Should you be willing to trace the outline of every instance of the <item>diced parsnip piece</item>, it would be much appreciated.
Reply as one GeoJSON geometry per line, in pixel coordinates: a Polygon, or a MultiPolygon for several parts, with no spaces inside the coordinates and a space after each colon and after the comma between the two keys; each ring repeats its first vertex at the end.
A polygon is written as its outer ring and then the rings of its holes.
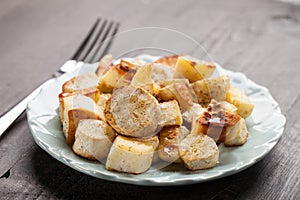
{"type": "Polygon", "coordinates": [[[155,61],[153,62],[155,63],[170,67],[173,67],[171,68],[175,67],[177,60],[179,56],[178,55],[174,55],[172,56],[168,56],[162,57],[155,61]]]}
{"type": "Polygon", "coordinates": [[[76,154],[89,159],[96,160],[101,160],[107,157],[108,154],[113,141],[116,135],[115,131],[105,122],[101,120],[89,119],[84,119],[79,121],[78,127],[75,134],[75,140],[74,144],[72,148],[76,154]]]}
{"type": "Polygon", "coordinates": [[[162,115],[161,118],[160,122],[159,122],[161,126],[182,125],[182,118],[180,109],[178,104],[176,100],[173,100],[171,101],[160,103],[160,107],[162,115]]]}
{"type": "Polygon", "coordinates": [[[232,85],[226,95],[226,100],[230,103],[237,107],[237,112],[241,117],[246,118],[251,114],[254,108],[254,104],[250,102],[244,91],[234,87],[232,85]]]}
{"type": "Polygon", "coordinates": [[[134,137],[147,137],[155,134],[155,132],[159,127],[159,123],[161,115],[161,111],[157,99],[148,92],[141,88],[137,88],[133,86],[128,86],[126,87],[121,87],[115,90],[111,98],[107,101],[105,109],[105,116],[108,123],[120,134],[129,136],[134,137]]]}
{"type": "Polygon", "coordinates": [[[107,100],[111,98],[112,94],[108,93],[104,93],[100,94],[100,96],[98,102],[97,100],[97,105],[104,108],[106,107],[106,104],[107,100]]]}
{"type": "Polygon", "coordinates": [[[195,116],[192,120],[191,129],[191,134],[206,134],[205,130],[206,132],[206,130],[204,126],[203,125],[200,120],[203,115],[203,114],[206,110],[204,110],[202,114],[201,112],[201,114],[196,117],[195,116]]]}
{"type": "Polygon", "coordinates": [[[100,97],[100,93],[99,89],[95,88],[86,88],[88,89],[78,90],[74,92],[68,93],[60,93],[59,96],[59,114],[61,122],[63,122],[64,114],[64,101],[63,99],[67,97],[79,94],[81,94],[85,96],[89,97],[95,101],[96,102],[98,101],[100,97]]]}
{"type": "Polygon", "coordinates": [[[189,130],[183,126],[167,126],[162,129],[159,134],[159,138],[160,144],[159,142],[158,152],[159,158],[167,162],[171,162],[180,163],[183,161],[180,159],[179,146],[181,141],[189,134],[189,130]]]}
{"type": "Polygon", "coordinates": [[[189,84],[181,84],[178,83],[174,84],[174,89],[177,101],[178,101],[181,109],[183,111],[187,110],[192,107],[194,102],[197,102],[197,99],[194,91],[191,85],[189,84]]]}
{"type": "Polygon", "coordinates": [[[191,133],[194,134],[200,134],[198,133],[206,134],[214,139],[217,143],[221,143],[225,141],[227,129],[227,127],[231,127],[236,125],[236,124],[241,118],[238,114],[226,111],[222,108],[220,103],[215,101],[212,101],[212,102],[208,107],[206,111],[202,113],[199,117],[194,119],[193,121],[191,133]]]}
{"type": "Polygon", "coordinates": [[[150,168],[152,162],[154,151],[153,145],[150,143],[135,140],[129,137],[118,135],[114,141],[107,158],[106,165],[106,169],[111,170],[122,172],[132,173],[137,174],[142,173],[146,171],[150,168]]]}
{"type": "Polygon", "coordinates": [[[191,126],[192,126],[193,119],[197,118],[205,111],[207,110],[201,106],[201,105],[197,103],[193,103],[193,105],[190,109],[183,112],[182,114],[183,122],[184,126],[185,126],[189,129],[191,130],[191,126]]]}
{"type": "Polygon", "coordinates": [[[226,127],[226,135],[224,141],[225,146],[238,146],[242,145],[247,141],[248,135],[248,131],[247,129],[245,120],[243,118],[239,118],[241,119],[234,125],[229,127],[226,127]]]}
{"type": "Polygon", "coordinates": [[[182,111],[188,110],[194,104],[192,103],[197,101],[197,100],[196,96],[192,87],[188,84],[174,83],[176,84],[167,85],[167,86],[160,89],[158,95],[157,95],[161,100],[166,101],[173,100],[177,100],[182,111]]]}
{"type": "Polygon", "coordinates": [[[159,144],[159,140],[157,135],[154,136],[145,138],[136,138],[132,137],[132,139],[137,141],[146,143],[147,144],[151,144],[154,150],[153,158],[152,160],[152,164],[154,164],[158,162],[159,160],[158,151],[157,151],[159,144]]]}
{"type": "Polygon", "coordinates": [[[182,140],[179,146],[180,147],[179,149],[181,157],[186,167],[191,170],[195,170],[206,169],[211,168],[217,165],[219,158],[219,151],[217,146],[213,139],[206,135],[200,134],[189,134],[186,138],[182,140]]]}
{"type": "Polygon", "coordinates": [[[134,86],[138,87],[148,83],[153,83],[151,75],[152,73],[152,64],[145,64],[137,70],[137,71],[133,77],[131,83],[134,86]]]}
{"type": "Polygon", "coordinates": [[[220,104],[222,109],[225,111],[233,113],[237,113],[237,107],[230,103],[226,101],[221,101],[219,102],[220,104]]]}
{"type": "Polygon", "coordinates": [[[96,71],[96,75],[99,77],[101,77],[104,72],[109,70],[109,67],[110,69],[113,65],[113,58],[111,54],[107,54],[109,55],[105,55],[100,61],[96,71]]]}
{"type": "Polygon", "coordinates": [[[104,73],[100,80],[98,87],[99,88],[101,92],[110,93],[117,87],[126,86],[130,84],[131,80],[135,73],[137,69],[137,67],[127,61],[125,61],[121,60],[120,64],[115,65],[109,69],[106,73],[104,73]]]}
{"type": "Polygon", "coordinates": [[[230,80],[228,76],[218,76],[218,77],[211,79],[205,79],[197,81],[196,82],[192,84],[196,95],[198,99],[198,103],[204,107],[205,107],[210,103],[212,99],[214,99],[218,101],[222,101],[226,100],[226,95],[230,87],[230,80]]]}
{"type": "Polygon", "coordinates": [[[173,100],[177,100],[177,98],[175,94],[175,91],[173,83],[172,85],[169,85],[165,87],[161,88],[158,89],[158,98],[161,100],[166,101],[173,100]]]}
{"type": "Polygon", "coordinates": [[[65,82],[62,86],[62,92],[64,93],[68,93],[78,91],[89,88],[97,88],[98,83],[99,79],[97,75],[94,72],[90,72],[82,75],[76,76],[65,82]]]}
{"type": "Polygon", "coordinates": [[[212,99],[210,103],[207,107],[207,110],[212,113],[218,113],[220,111],[225,111],[231,113],[237,113],[237,108],[232,104],[226,101],[217,101],[214,99],[212,99]]]}
{"type": "Polygon", "coordinates": [[[169,85],[176,84],[174,83],[185,84],[189,84],[189,83],[188,79],[183,79],[185,78],[179,79],[180,78],[176,79],[168,79],[160,81],[158,84],[160,87],[165,87],[169,85]]]}
{"type": "Polygon", "coordinates": [[[64,136],[65,134],[67,144],[73,145],[72,144],[74,143],[75,139],[75,132],[78,124],[81,119],[104,119],[104,116],[101,116],[102,114],[99,108],[94,101],[90,98],[80,94],[76,94],[78,95],[74,95],[67,97],[63,98],[64,104],[63,130],[64,136]]]}
{"type": "Polygon", "coordinates": [[[155,83],[159,83],[161,81],[168,79],[173,79],[174,77],[175,72],[174,68],[173,68],[166,66],[158,64],[153,63],[152,66],[152,78],[155,83]]]}
{"type": "MultiPolygon", "coordinates": [[[[96,102],[99,109],[101,113],[101,117],[102,116],[105,116],[104,111],[106,107],[106,102],[110,99],[112,95],[109,93],[103,93],[101,94],[100,95],[99,100],[96,102]]],[[[103,117],[105,119],[106,121],[105,117],[103,117]]]]}
{"type": "Polygon", "coordinates": [[[146,90],[152,94],[154,94],[154,84],[151,76],[152,74],[152,64],[146,64],[139,68],[135,74],[132,79],[131,84],[132,85],[136,87],[140,87],[146,90]]]}
{"type": "Polygon", "coordinates": [[[176,77],[184,77],[186,78],[192,83],[196,81],[204,79],[209,77],[212,75],[216,68],[215,64],[199,60],[196,59],[188,56],[182,56],[177,59],[177,61],[175,67],[176,77]]]}

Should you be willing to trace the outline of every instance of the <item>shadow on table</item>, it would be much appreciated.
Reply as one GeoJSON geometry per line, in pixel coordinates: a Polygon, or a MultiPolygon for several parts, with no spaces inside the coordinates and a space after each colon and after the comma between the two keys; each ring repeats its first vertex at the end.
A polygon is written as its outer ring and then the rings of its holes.
{"type": "Polygon", "coordinates": [[[101,180],[81,173],[61,163],[49,155],[40,148],[35,148],[32,155],[33,171],[33,175],[37,181],[38,185],[44,189],[41,192],[44,197],[53,197],[61,199],[134,199],[186,199],[231,199],[240,197],[252,191],[257,186],[260,170],[264,165],[262,161],[246,170],[234,175],[216,180],[192,185],[166,187],[138,186],[101,180]]]}

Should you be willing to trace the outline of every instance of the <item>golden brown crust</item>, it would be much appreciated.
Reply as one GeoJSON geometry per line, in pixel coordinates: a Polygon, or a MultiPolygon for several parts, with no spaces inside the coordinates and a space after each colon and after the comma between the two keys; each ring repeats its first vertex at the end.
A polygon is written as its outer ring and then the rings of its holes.
{"type": "Polygon", "coordinates": [[[82,95],[92,98],[96,103],[99,99],[100,95],[100,90],[98,88],[94,87],[90,88],[86,88],[84,89],[71,92],[63,92],[59,94],[59,99],[61,100],[66,97],[78,94],[82,94],[82,95]]]}
{"type": "Polygon", "coordinates": [[[92,98],[95,102],[99,102],[98,101],[100,97],[100,90],[96,88],[87,88],[85,89],[76,91],[68,93],[61,93],[58,95],[59,99],[59,115],[61,122],[63,122],[64,114],[64,100],[63,100],[64,98],[79,94],[81,94],[88,97],[92,98]]]}
{"type": "Polygon", "coordinates": [[[175,65],[179,56],[180,55],[175,55],[171,56],[168,56],[160,58],[153,62],[159,64],[160,64],[171,67],[175,67],[175,65]]]}
{"type": "Polygon", "coordinates": [[[98,77],[95,73],[92,72],[85,74],[77,76],[76,76],[65,82],[62,86],[62,92],[64,93],[68,93],[78,91],[80,92],[85,89],[92,89],[97,88],[98,81],[98,77]]]}
{"type": "Polygon", "coordinates": [[[139,66],[137,66],[132,63],[122,59],[119,64],[113,65],[111,65],[104,70],[103,73],[104,74],[112,68],[114,68],[117,70],[119,74],[123,75],[127,73],[133,74],[133,76],[136,71],[137,71],[138,67],[139,66]]]}
{"type": "Polygon", "coordinates": [[[101,92],[110,93],[112,93],[114,89],[122,86],[126,86],[130,85],[132,79],[138,68],[139,67],[127,61],[123,60],[121,60],[120,64],[115,65],[111,67],[106,71],[104,71],[100,81],[99,80],[98,87],[101,92]]]}
{"type": "Polygon", "coordinates": [[[142,142],[147,144],[151,144],[154,150],[156,150],[157,149],[159,144],[159,140],[157,135],[153,136],[144,138],[138,138],[132,137],[131,139],[135,141],[142,142]]]}
{"type": "Polygon", "coordinates": [[[241,117],[234,113],[230,113],[222,110],[216,113],[207,112],[207,111],[202,114],[197,121],[197,122],[201,124],[201,132],[208,135],[214,139],[217,143],[221,143],[225,141],[226,135],[226,127],[229,127],[234,125],[239,121],[241,117]]]}
{"type": "Polygon", "coordinates": [[[222,111],[220,111],[216,113],[207,112],[207,111],[203,113],[198,120],[198,122],[205,126],[225,127],[229,126],[233,126],[236,122],[240,120],[241,117],[237,114],[224,111],[220,110],[222,111]]]}

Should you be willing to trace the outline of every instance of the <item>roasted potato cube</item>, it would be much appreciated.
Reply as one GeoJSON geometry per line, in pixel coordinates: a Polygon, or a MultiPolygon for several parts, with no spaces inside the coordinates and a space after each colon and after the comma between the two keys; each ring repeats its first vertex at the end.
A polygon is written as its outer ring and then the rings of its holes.
{"type": "Polygon", "coordinates": [[[196,81],[210,77],[212,75],[216,68],[215,64],[202,61],[196,59],[188,56],[179,56],[177,60],[175,67],[176,77],[184,77],[186,78],[192,83],[196,81]]]}
{"type": "Polygon", "coordinates": [[[98,83],[99,79],[97,75],[95,73],[91,72],[89,73],[88,73],[74,77],[67,81],[62,85],[62,92],[64,93],[68,93],[78,91],[89,88],[97,88],[98,83]]]}
{"type": "Polygon", "coordinates": [[[115,65],[109,69],[106,73],[104,73],[99,82],[98,87],[99,88],[101,92],[110,93],[117,87],[126,86],[130,85],[130,83],[137,69],[137,67],[129,62],[127,61],[122,60],[121,59],[120,64],[115,65]]]}
{"type": "Polygon", "coordinates": [[[222,101],[226,100],[226,95],[230,87],[230,80],[228,76],[218,76],[218,77],[211,79],[205,79],[197,81],[194,83],[192,85],[198,100],[198,103],[204,107],[205,107],[210,103],[212,99],[214,99],[218,101],[222,101]]]}
{"type": "Polygon", "coordinates": [[[189,84],[189,83],[188,79],[180,78],[182,79],[177,78],[179,79],[168,79],[160,81],[158,84],[160,87],[165,87],[169,85],[176,84],[189,84]]]}
{"type": "Polygon", "coordinates": [[[154,151],[152,142],[147,142],[135,140],[129,137],[118,135],[114,141],[107,158],[106,169],[111,170],[122,172],[132,173],[137,174],[142,173],[146,171],[150,168],[152,162],[154,151]]]}
{"type": "Polygon", "coordinates": [[[174,55],[172,56],[168,56],[162,57],[155,61],[153,62],[155,63],[170,67],[173,67],[171,68],[175,67],[177,60],[179,56],[178,55],[174,55]]]}
{"type": "Polygon", "coordinates": [[[174,77],[175,72],[174,68],[173,68],[166,66],[158,64],[153,63],[152,66],[152,78],[155,83],[159,83],[161,81],[168,79],[173,79],[174,77]]]}
{"type": "Polygon", "coordinates": [[[108,123],[118,132],[123,135],[134,137],[147,137],[153,135],[159,127],[159,123],[161,115],[161,111],[157,99],[145,90],[141,88],[137,88],[133,86],[125,86],[115,90],[111,98],[107,101],[105,111],[105,116],[108,123]]]}
{"type": "Polygon", "coordinates": [[[248,132],[245,120],[242,117],[235,125],[228,127],[226,127],[226,135],[224,141],[225,146],[239,146],[244,144],[247,140],[248,136],[248,132]]]}
{"type": "Polygon", "coordinates": [[[76,92],[66,93],[60,93],[59,96],[59,114],[61,122],[63,122],[64,114],[64,103],[63,99],[66,97],[72,96],[74,95],[81,94],[85,96],[89,97],[95,101],[96,102],[98,101],[100,97],[100,93],[99,89],[95,88],[85,88],[87,89],[80,90],[74,91],[76,92]]]}
{"type": "Polygon", "coordinates": [[[154,83],[151,76],[152,72],[152,64],[145,64],[145,65],[139,68],[135,74],[132,79],[131,84],[132,85],[136,87],[140,87],[146,90],[152,94],[154,94],[154,83]]]}
{"type": "Polygon", "coordinates": [[[180,158],[179,147],[181,141],[189,134],[189,130],[187,129],[183,126],[167,126],[162,129],[159,134],[159,138],[160,142],[159,144],[158,151],[159,158],[167,162],[174,162],[178,163],[182,162],[180,158]]]}
{"type": "Polygon", "coordinates": [[[182,125],[182,118],[180,109],[178,104],[176,100],[173,100],[171,101],[160,103],[160,107],[162,115],[161,118],[160,122],[159,122],[161,126],[179,125],[182,125]]]}
{"type": "Polygon", "coordinates": [[[112,143],[116,135],[115,131],[105,122],[101,120],[89,119],[81,119],[79,123],[75,133],[75,141],[72,148],[76,154],[89,159],[94,160],[101,160],[107,157],[108,154],[112,145],[112,143]]]}
{"type": "Polygon", "coordinates": [[[100,61],[98,66],[96,70],[96,74],[99,78],[100,77],[102,76],[104,72],[108,71],[113,65],[113,59],[112,55],[108,54],[109,55],[105,55],[100,61]]]}
{"type": "Polygon", "coordinates": [[[212,102],[208,107],[206,111],[202,113],[199,117],[194,119],[193,121],[191,133],[194,134],[200,134],[198,133],[206,134],[211,137],[218,143],[223,143],[225,140],[227,133],[227,128],[230,127],[235,126],[236,124],[241,118],[238,114],[226,111],[223,107],[222,109],[222,104],[218,102],[214,101],[212,101],[212,102]]]}
{"type": "Polygon", "coordinates": [[[188,169],[193,170],[207,169],[216,166],[219,159],[219,151],[217,146],[213,139],[207,136],[208,135],[198,134],[190,134],[182,140],[179,146],[179,150],[181,158],[188,169]]]}
{"type": "Polygon", "coordinates": [[[158,94],[158,98],[164,101],[175,100],[177,100],[182,111],[188,110],[191,106],[192,108],[193,103],[197,101],[197,99],[193,89],[189,84],[185,84],[175,83],[176,84],[167,85],[167,86],[160,89],[158,94]]]}
{"type": "Polygon", "coordinates": [[[73,144],[75,140],[75,132],[78,124],[81,119],[104,119],[104,116],[101,116],[102,114],[99,108],[94,101],[90,98],[80,94],[76,94],[78,95],[74,95],[67,97],[63,98],[64,104],[63,130],[64,136],[65,134],[67,144],[73,145],[73,144]]]}
{"type": "Polygon", "coordinates": [[[254,108],[254,104],[250,102],[244,91],[237,88],[231,86],[229,90],[226,95],[226,100],[230,103],[237,107],[237,112],[241,117],[246,118],[251,114],[254,108]]]}
{"type": "Polygon", "coordinates": [[[193,106],[189,109],[183,112],[182,115],[183,121],[183,125],[187,127],[190,131],[191,130],[191,126],[192,126],[193,119],[197,118],[205,111],[207,110],[201,106],[201,105],[197,103],[193,103],[193,106]]]}

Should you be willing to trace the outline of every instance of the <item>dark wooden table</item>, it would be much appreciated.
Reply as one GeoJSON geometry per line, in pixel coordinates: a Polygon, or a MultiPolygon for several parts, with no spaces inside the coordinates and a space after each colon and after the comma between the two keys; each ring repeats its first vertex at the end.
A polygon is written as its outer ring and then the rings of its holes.
{"type": "Polygon", "coordinates": [[[259,84],[267,86],[288,119],[283,136],[275,148],[262,160],[253,166],[237,174],[221,179],[199,184],[175,187],[145,187],[123,184],[100,180],[83,174],[72,169],[57,161],[35,144],[27,123],[26,114],[22,115],[6,133],[0,142],[0,199],[84,199],[91,198],[106,199],[110,198],[117,199],[262,199],[300,199],[300,98],[300,5],[279,2],[274,0],[255,1],[238,0],[220,1],[216,0],[186,1],[165,1],[137,0],[126,1],[72,0],[54,0],[50,1],[28,0],[0,0],[0,73],[1,87],[0,114],[3,113],[41,83],[51,77],[52,73],[70,57],[97,16],[112,19],[121,22],[121,30],[147,26],[156,26],[169,28],[188,34],[203,45],[214,59],[226,68],[242,72],[259,84]]]}

